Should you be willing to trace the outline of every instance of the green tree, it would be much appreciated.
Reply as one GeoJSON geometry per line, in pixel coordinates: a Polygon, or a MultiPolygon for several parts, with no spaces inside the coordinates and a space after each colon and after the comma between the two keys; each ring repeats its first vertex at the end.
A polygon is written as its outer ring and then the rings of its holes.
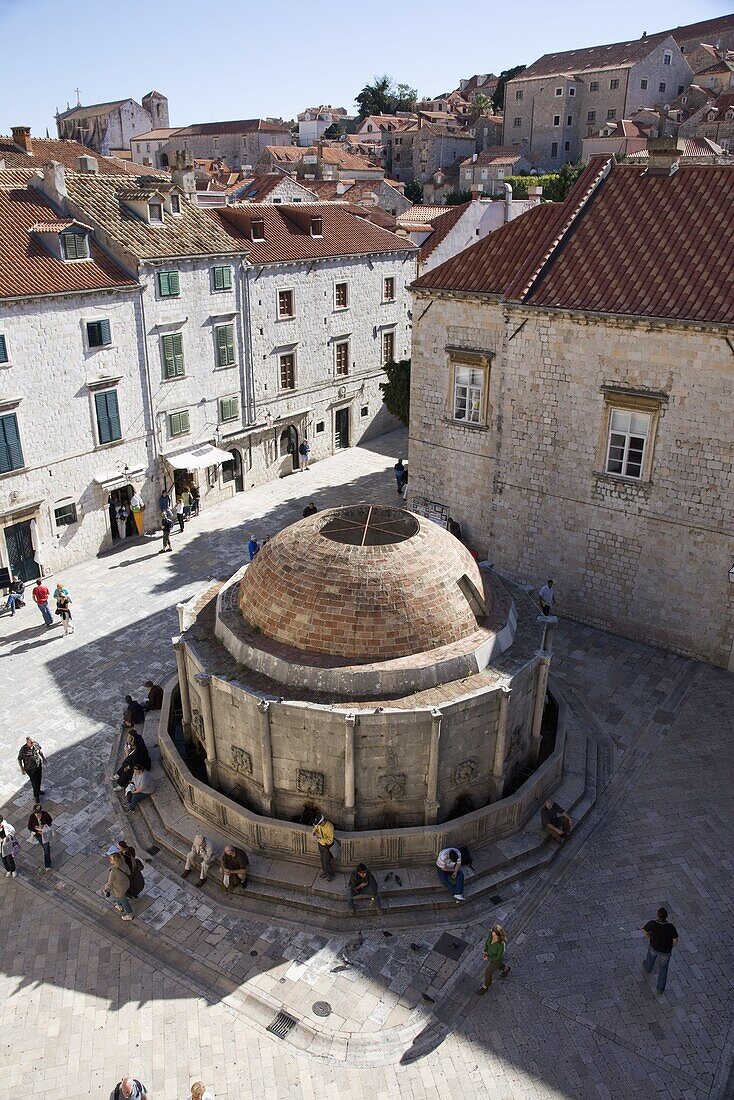
{"type": "Polygon", "coordinates": [[[417,90],[403,83],[395,85],[391,77],[385,75],[373,77],[373,84],[366,84],[359,94],[355,97],[355,101],[359,108],[359,117],[362,119],[370,115],[392,115],[399,111],[408,111],[413,109],[417,100],[417,90]]]}
{"type": "Polygon", "coordinates": [[[341,141],[345,135],[345,130],[338,122],[334,122],[323,132],[323,139],[330,140],[341,141]]]}
{"type": "Polygon", "coordinates": [[[405,197],[410,200],[413,204],[419,205],[423,203],[423,196],[424,190],[423,185],[419,180],[415,179],[406,184],[404,191],[405,197]]]}
{"type": "Polygon", "coordinates": [[[482,93],[478,93],[472,101],[471,108],[470,122],[475,123],[483,115],[491,114],[493,107],[493,102],[492,98],[482,93]]]}
{"type": "Polygon", "coordinates": [[[415,107],[417,100],[417,90],[404,83],[400,83],[395,88],[392,96],[394,109],[393,113],[399,111],[412,111],[415,107]]]}
{"type": "Polygon", "coordinates": [[[492,98],[493,107],[495,112],[503,109],[504,105],[505,86],[507,82],[524,70],[527,66],[523,65],[519,65],[507,70],[503,70],[498,79],[498,83],[492,98]]]}
{"type": "Polygon", "coordinates": [[[449,193],[444,200],[445,205],[459,205],[470,201],[472,196],[471,191],[469,190],[456,190],[449,193]]]}
{"type": "Polygon", "coordinates": [[[383,368],[388,381],[380,383],[384,404],[390,413],[400,419],[405,426],[409,424],[411,359],[406,359],[385,364],[383,368]]]}

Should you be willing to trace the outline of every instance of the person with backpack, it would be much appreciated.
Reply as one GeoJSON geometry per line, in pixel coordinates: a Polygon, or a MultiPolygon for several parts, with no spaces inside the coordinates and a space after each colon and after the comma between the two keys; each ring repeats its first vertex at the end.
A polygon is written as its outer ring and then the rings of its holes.
{"type": "Polygon", "coordinates": [[[307,470],[309,465],[311,449],[309,443],[305,437],[299,446],[298,451],[300,457],[303,470],[307,470]]]}
{"type": "Polygon", "coordinates": [[[122,855],[119,851],[113,853],[108,856],[110,867],[108,878],[103,890],[105,897],[112,898],[114,907],[121,913],[123,920],[130,921],[134,919],[130,902],[127,895],[131,885],[131,875],[126,865],[122,855]]]}
{"type": "Polygon", "coordinates": [[[123,840],[117,841],[117,846],[124,860],[130,875],[130,886],[127,892],[127,897],[135,901],[143,892],[145,888],[145,882],[143,874],[143,862],[137,857],[135,848],[128,844],[123,840]]]}
{"type": "Polygon", "coordinates": [[[109,1100],[145,1100],[149,1098],[149,1094],[145,1086],[139,1080],[128,1076],[124,1076],[111,1092],[109,1100]]]}
{"type": "Polygon", "coordinates": [[[497,924],[492,927],[486,941],[483,958],[488,964],[485,969],[484,979],[482,984],[477,991],[478,996],[484,995],[490,986],[495,972],[501,970],[501,977],[505,980],[509,975],[511,968],[504,963],[507,937],[503,925],[497,924]]]}
{"type": "Polygon", "coordinates": [[[36,803],[28,821],[28,830],[32,838],[35,838],[42,847],[44,860],[44,872],[50,870],[52,865],[51,860],[50,843],[52,835],[52,818],[43,808],[41,803],[36,803]]]}

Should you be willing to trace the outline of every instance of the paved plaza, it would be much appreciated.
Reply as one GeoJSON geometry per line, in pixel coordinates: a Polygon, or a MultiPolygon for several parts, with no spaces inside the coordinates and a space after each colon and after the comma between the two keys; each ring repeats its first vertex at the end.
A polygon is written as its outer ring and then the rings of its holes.
{"type": "Polygon", "coordinates": [[[562,619],[552,673],[574,716],[596,742],[600,767],[596,807],[551,865],[506,893],[481,921],[446,920],[390,934],[376,925],[339,935],[300,926],[293,909],[279,921],[218,906],[154,855],[145,866],[147,891],[133,923],[122,923],[98,893],[106,874],[105,848],[131,827],[104,780],[126,690],[140,696],[144,679],[163,680],[176,669],[170,637],[178,631],[176,604],[242,565],[251,532],[262,538],[300,517],[304,506],[396,501],[392,464],[406,448],[404,433],[396,433],[314,465],[310,470],[241,494],[192,520],[166,556],[155,538],[136,541],[62,575],[74,601],[76,633],[64,639],[58,626],[47,631],[31,602],[16,618],[0,617],[0,671],[4,702],[1,730],[0,806],[23,835],[32,800],[15,759],[27,732],[40,740],[49,762],[44,784],[56,827],[54,871],[42,874],[39,848],[22,838],[18,879],[0,878],[2,1067],[5,1092],[19,1100],[105,1098],[124,1072],[142,1078],[155,1100],[185,1100],[192,1080],[204,1080],[219,1100],[402,1097],[431,1100],[477,1096],[500,1099],[734,1098],[730,1073],[734,1040],[732,924],[734,679],[722,671],[562,619]],[[663,997],[640,968],[646,947],[639,928],[665,903],[681,935],[663,997]],[[497,918],[508,927],[511,978],[476,998],[484,934],[497,918]],[[283,1005],[306,1024],[280,1039],[265,1029],[283,1005]],[[459,961],[440,955],[440,937],[446,930],[465,944],[459,961]],[[317,1018],[311,1006],[328,997],[332,1015],[317,1018]]]}

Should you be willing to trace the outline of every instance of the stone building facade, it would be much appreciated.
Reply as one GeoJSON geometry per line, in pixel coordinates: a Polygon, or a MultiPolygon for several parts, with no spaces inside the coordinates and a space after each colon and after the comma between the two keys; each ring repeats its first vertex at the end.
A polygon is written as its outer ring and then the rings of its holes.
{"type": "Polygon", "coordinates": [[[75,107],[56,115],[58,138],[77,141],[103,155],[110,156],[113,150],[129,150],[131,138],[148,131],[169,126],[168,99],[154,90],[142,98],[141,104],[130,98],[112,102],[87,106],[79,104],[75,107]]]}
{"type": "Polygon", "coordinates": [[[537,587],[553,576],[560,613],[732,668],[734,664],[734,588],[729,573],[734,557],[734,521],[731,274],[712,261],[720,276],[710,284],[691,276],[691,258],[718,235],[710,230],[734,193],[733,169],[683,163],[671,174],[675,150],[665,159],[653,148],[647,170],[596,157],[564,205],[539,207],[423,277],[416,285],[410,438],[411,493],[449,511],[463,523],[467,538],[501,570],[537,587]],[[605,220],[613,207],[616,225],[636,226],[652,192],[658,198],[644,235],[621,229],[611,241],[605,220]],[[683,241],[687,245],[674,260],[668,241],[683,241]],[[617,278],[616,272],[637,270],[634,283],[617,278]],[[594,258],[598,246],[607,259],[602,271],[594,258]],[[682,208],[695,196],[695,207],[687,217],[682,208]]]}
{"type": "Polygon", "coordinates": [[[267,147],[292,146],[291,131],[287,124],[279,120],[247,119],[245,120],[195,124],[179,129],[160,150],[159,156],[166,155],[169,163],[174,163],[176,152],[184,152],[189,159],[221,159],[234,171],[245,168],[254,169],[267,147]]]}
{"type": "Polygon", "coordinates": [[[590,136],[606,122],[630,117],[641,108],[659,108],[681,94],[691,82],[692,71],[673,36],[668,34],[622,43],[544,56],[508,83],[505,90],[503,145],[526,144],[530,152],[537,155],[540,166],[547,170],[558,169],[565,163],[574,163],[580,159],[583,139],[590,136]]]}

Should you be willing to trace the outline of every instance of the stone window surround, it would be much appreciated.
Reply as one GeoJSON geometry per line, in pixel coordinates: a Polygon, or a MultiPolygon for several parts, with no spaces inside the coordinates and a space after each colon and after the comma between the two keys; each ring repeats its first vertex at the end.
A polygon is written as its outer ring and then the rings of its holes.
{"type": "Polygon", "coordinates": [[[0,358],[0,369],[9,368],[12,364],[12,355],[7,333],[4,331],[0,333],[0,337],[2,337],[5,358],[0,358]]]}
{"type": "Polygon", "coordinates": [[[293,344],[277,349],[278,369],[278,393],[292,393],[297,389],[298,381],[298,363],[297,344],[293,344]],[[293,385],[285,387],[282,384],[283,373],[282,362],[285,357],[292,359],[292,365],[293,385]]]}
{"type": "Polygon", "coordinates": [[[351,372],[351,334],[346,334],[332,338],[333,351],[334,373],[334,378],[343,378],[348,376],[351,372]],[[345,345],[347,346],[346,359],[346,371],[339,371],[338,364],[339,348],[345,345]]]}
{"type": "Polygon", "coordinates": [[[669,399],[666,393],[632,389],[619,386],[603,385],[600,389],[603,401],[603,406],[598,443],[595,476],[630,485],[646,485],[652,481],[652,468],[659,421],[663,415],[669,399]],[[608,472],[606,468],[611,420],[613,410],[631,411],[650,415],[650,427],[645,446],[641,476],[637,478],[608,472]]]}
{"type": "Polygon", "coordinates": [[[333,310],[336,312],[342,312],[348,310],[351,304],[350,286],[348,280],[343,280],[335,281],[333,289],[333,310]],[[345,296],[345,303],[342,305],[338,304],[337,297],[339,288],[344,288],[345,296]]]}
{"type": "Polygon", "coordinates": [[[106,378],[95,381],[88,381],[86,384],[89,391],[94,438],[94,450],[101,450],[113,448],[125,442],[124,432],[122,430],[122,423],[120,417],[120,438],[111,440],[105,443],[100,441],[98,417],[95,397],[99,394],[113,391],[117,394],[118,416],[120,411],[119,392],[119,384],[122,380],[122,376],[113,378],[106,378]]]}
{"type": "Polygon", "coordinates": [[[276,289],[275,293],[276,297],[276,317],[277,321],[289,321],[295,319],[296,315],[296,295],[294,287],[281,287],[276,289]],[[281,294],[291,294],[291,313],[281,313],[281,294]]]}
{"type": "Polygon", "coordinates": [[[166,417],[169,439],[177,439],[183,436],[190,434],[190,414],[187,406],[180,409],[168,410],[166,413],[166,417]],[[186,428],[176,432],[173,431],[173,417],[177,416],[180,418],[185,412],[188,417],[187,427],[186,428]]]}
{"type": "Polygon", "coordinates": [[[446,419],[453,425],[472,430],[487,430],[488,424],[489,389],[490,385],[492,354],[485,350],[447,346],[446,351],[448,355],[450,380],[447,394],[446,419]],[[454,415],[456,367],[468,367],[482,371],[484,375],[479,422],[473,422],[462,420],[457,420],[454,415]]]}
{"type": "MultiPolygon", "coordinates": [[[[383,304],[390,303],[394,303],[396,300],[396,281],[395,276],[383,276],[382,299],[383,304]],[[387,284],[391,282],[392,288],[392,293],[388,297],[387,290],[387,284]]],[[[469,178],[471,177],[471,173],[469,173],[469,178]]]]}
{"type": "Polygon", "coordinates": [[[88,353],[92,354],[115,347],[114,331],[114,327],[111,320],[107,317],[99,316],[94,316],[87,318],[83,318],[81,323],[85,349],[88,353]],[[89,325],[100,324],[106,321],[107,322],[110,337],[109,342],[105,343],[93,344],[89,343],[89,325]]]}

